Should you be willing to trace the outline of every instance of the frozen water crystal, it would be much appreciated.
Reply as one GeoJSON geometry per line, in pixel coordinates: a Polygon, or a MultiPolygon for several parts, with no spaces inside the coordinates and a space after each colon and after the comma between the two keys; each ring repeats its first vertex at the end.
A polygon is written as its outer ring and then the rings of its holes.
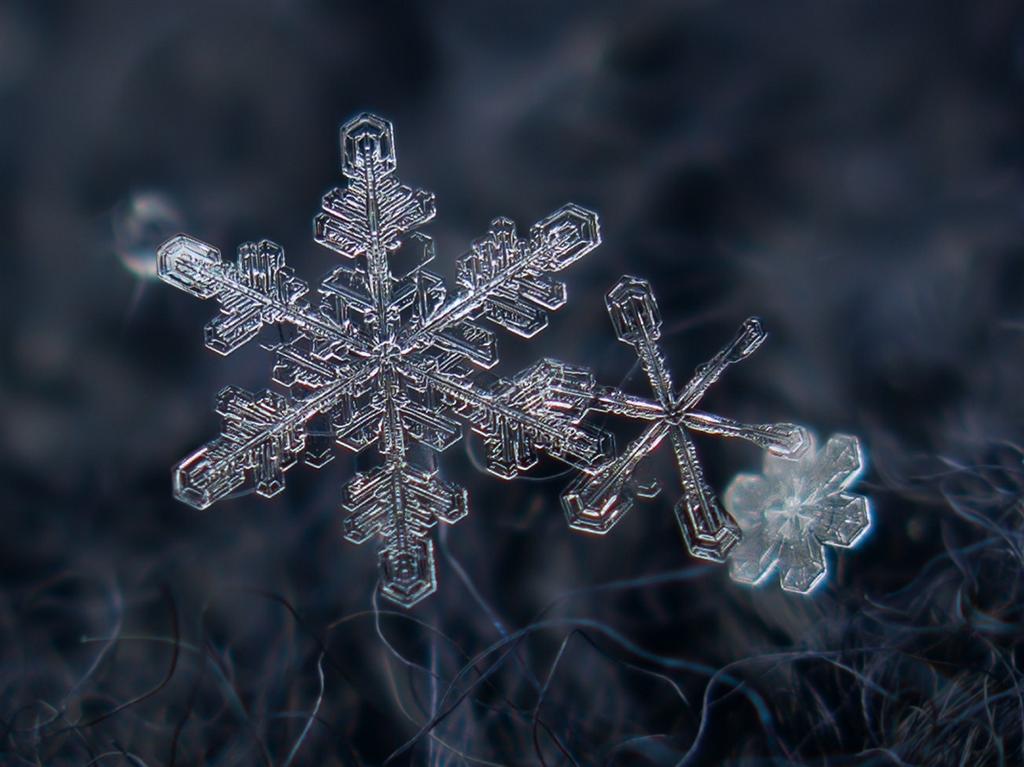
{"type": "Polygon", "coordinates": [[[547,326],[547,313],[566,303],[565,285],[551,277],[594,249],[600,242],[597,215],[570,203],[543,219],[522,238],[511,221],[499,218],[457,263],[457,290],[450,293],[441,276],[426,268],[434,255],[433,240],[416,230],[435,216],[434,195],[402,185],[395,177],[396,155],[392,124],[378,117],[363,113],[341,127],[341,158],[346,187],[328,192],[315,222],[315,241],[347,260],[323,278],[315,296],[287,265],[282,247],[266,240],[241,245],[235,262],[224,261],[216,248],[183,234],[166,241],[157,252],[160,279],[201,299],[217,298],[221,311],[205,328],[206,346],[226,356],[255,337],[268,323],[282,326],[281,339],[270,346],[275,356],[273,379],[280,390],[254,393],[230,386],[219,394],[217,412],[225,419],[222,434],[181,461],[174,471],[174,492],[179,499],[201,509],[246,487],[268,498],[284,488],[284,473],[300,459],[317,468],[332,459],[332,442],[356,452],[376,444],[380,464],[355,475],[344,489],[345,536],[353,543],[377,539],[383,594],[408,608],[435,590],[436,578],[429,530],[438,522],[455,523],[467,514],[467,491],[438,477],[434,456],[462,438],[462,420],[483,437],[489,470],[507,479],[534,465],[539,449],[585,471],[608,457],[610,436],[580,422],[594,394],[594,380],[586,370],[547,359],[491,386],[481,384],[478,373],[497,364],[496,337],[485,321],[528,339],[547,326]],[[393,274],[390,258],[399,248],[412,249],[418,263],[406,274],[393,274]]]}
{"type": "Polygon", "coordinates": [[[655,485],[636,479],[639,466],[668,437],[680,475],[683,495],[674,508],[686,545],[694,557],[721,562],[740,538],[740,530],[729,514],[723,512],[705,478],[689,431],[746,439],[779,456],[794,457],[807,447],[807,434],[803,428],[792,424],[750,425],[694,409],[727,367],[748,357],[767,337],[756,317],[746,320],[732,341],[706,363],[698,367],[694,375],[680,390],[676,391],[659,344],[661,317],[649,282],[624,275],[606,296],[606,304],[618,338],[635,349],[656,398],[653,400],[624,393],[616,388],[596,389],[594,409],[650,422],[645,431],[619,454],[585,471],[563,496],[563,506],[571,528],[604,535],[632,506],[636,497],[650,497],[658,491],[655,485]]]}
{"type": "Polygon", "coordinates": [[[824,546],[852,547],[861,540],[870,527],[871,520],[868,498],[847,492],[863,471],[865,463],[858,438],[838,433],[831,437],[822,449],[814,450],[814,443],[798,460],[785,460],[767,454],[762,475],[741,474],[732,481],[724,496],[726,507],[738,520],[743,537],[729,557],[730,576],[738,582],[755,583],[767,577],[774,567],[778,567],[782,589],[807,594],[825,580],[824,546]]]}

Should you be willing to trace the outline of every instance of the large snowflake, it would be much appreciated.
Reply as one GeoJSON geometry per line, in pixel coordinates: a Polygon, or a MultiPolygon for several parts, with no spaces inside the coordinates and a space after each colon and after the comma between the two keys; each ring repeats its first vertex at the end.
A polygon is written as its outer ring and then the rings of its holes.
{"type": "Polygon", "coordinates": [[[267,240],[240,245],[236,262],[223,261],[216,248],[183,234],[166,242],[157,253],[161,279],[202,299],[218,298],[221,312],[206,326],[206,346],[226,355],[255,337],[266,324],[279,324],[283,340],[270,345],[275,354],[273,377],[280,390],[254,393],[230,386],[219,394],[217,411],[225,419],[222,434],[184,459],[173,471],[176,497],[200,509],[247,486],[268,498],[283,489],[284,473],[302,456],[311,466],[322,466],[332,458],[332,442],[358,452],[375,442],[380,458],[378,465],[353,477],[344,491],[345,536],[356,543],[377,537],[383,594],[400,605],[412,606],[437,588],[432,545],[427,532],[438,520],[452,524],[467,514],[466,491],[438,477],[434,457],[461,438],[463,419],[483,438],[489,471],[507,479],[535,464],[538,449],[587,471],[609,455],[607,434],[579,423],[595,391],[592,376],[585,370],[546,359],[511,378],[485,387],[478,373],[497,364],[496,339],[485,320],[528,339],[547,326],[547,312],[566,303],[565,285],[550,276],[592,251],[600,242],[596,214],[570,204],[538,222],[523,239],[509,220],[500,218],[457,264],[458,291],[450,294],[440,276],[425,268],[434,255],[432,239],[415,230],[435,216],[434,195],[399,184],[392,125],[378,117],[364,113],[341,128],[342,170],[348,184],[327,194],[315,223],[315,240],[352,262],[335,268],[319,285],[319,301],[312,301],[307,284],[293,275],[279,246],[267,240]],[[395,276],[389,258],[400,247],[415,249],[418,264],[407,273],[395,276]]]}

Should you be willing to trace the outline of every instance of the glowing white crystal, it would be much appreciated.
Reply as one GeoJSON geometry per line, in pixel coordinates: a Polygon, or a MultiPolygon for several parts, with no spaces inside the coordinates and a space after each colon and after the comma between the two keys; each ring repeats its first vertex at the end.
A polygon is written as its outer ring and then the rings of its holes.
{"type": "Polygon", "coordinates": [[[872,523],[867,497],[847,492],[866,467],[858,438],[838,433],[831,437],[821,450],[811,448],[797,460],[784,460],[767,454],[762,475],[741,474],[732,481],[724,496],[726,508],[735,516],[742,532],[742,539],[729,556],[730,576],[738,582],[755,583],[767,577],[774,568],[778,568],[782,589],[807,594],[823,582],[827,571],[824,555],[824,545],[848,548],[862,540],[872,523]]]}

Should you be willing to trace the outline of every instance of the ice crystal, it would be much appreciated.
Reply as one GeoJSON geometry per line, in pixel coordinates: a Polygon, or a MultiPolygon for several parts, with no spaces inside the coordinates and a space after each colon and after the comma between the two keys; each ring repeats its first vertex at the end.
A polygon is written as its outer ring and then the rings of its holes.
{"type": "Polygon", "coordinates": [[[694,376],[676,392],[658,341],[662,320],[649,282],[625,275],[606,296],[606,304],[618,338],[635,349],[655,396],[653,400],[631,395],[614,388],[596,388],[594,409],[651,422],[642,433],[618,455],[587,469],[563,496],[563,505],[571,528],[604,534],[631,508],[637,496],[650,497],[658,491],[656,485],[636,479],[638,467],[666,437],[670,440],[681,479],[683,496],[674,508],[686,545],[693,556],[721,562],[739,539],[740,531],[732,517],[722,510],[706,481],[689,431],[746,439],[779,456],[794,457],[807,447],[806,430],[793,424],[750,425],[693,409],[728,366],[746,358],[760,346],[766,336],[757,318],[746,319],[734,339],[705,364],[698,367],[694,376]]]}
{"type": "Polygon", "coordinates": [[[826,574],[823,545],[851,547],[861,540],[871,524],[868,498],[847,492],[865,468],[865,464],[858,438],[839,434],[831,437],[821,450],[816,451],[813,444],[798,460],[783,460],[770,455],[766,456],[762,475],[738,475],[726,490],[725,506],[738,520],[744,538],[729,556],[731,578],[741,582],[754,583],[766,578],[774,567],[778,566],[782,589],[806,594],[823,582],[826,574]]]}
{"type": "Polygon", "coordinates": [[[217,298],[221,311],[206,327],[206,346],[223,355],[235,351],[270,323],[292,329],[270,348],[275,352],[273,379],[281,390],[254,393],[230,386],[219,394],[217,412],[225,419],[222,434],[184,459],[173,472],[176,497],[201,509],[247,486],[268,498],[283,489],[285,472],[302,456],[307,464],[321,467],[333,457],[332,442],[357,452],[376,442],[379,464],[354,476],[344,489],[345,537],[356,543],[377,538],[383,594],[394,602],[410,607],[437,588],[432,545],[427,532],[439,521],[453,523],[467,515],[467,491],[438,477],[433,456],[461,439],[464,420],[483,438],[489,470],[508,479],[535,464],[538,449],[585,470],[607,457],[610,442],[600,430],[579,423],[595,390],[592,376],[582,369],[547,359],[512,377],[485,387],[478,373],[497,364],[496,338],[484,320],[528,339],[547,326],[547,312],[566,303],[565,285],[551,277],[599,245],[597,215],[571,203],[543,219],[522,238],[511,221],[499,218],[457,263],[457,291],[450,294],[441,276],[425,268],[434,256],[432,239],[415,230],[435,216],[434,195],[402,185],[395,177],[396,157],[392,125],[378,117],[364,113],[341,127],[342,172],[348,183],[326,194],[315,222],[315,240],[351,262],[337,267],[321,282],[315,302],[306,283],[287,268],[281,247],[267,240],[241,245],[236,262],[223,261],[216,248],[183,234],[168,241],[158,251],[158,268],[161,279],[201,299],[217,298]],[[419,262],[407,274],[394,275],[390,257],[401,247],[415,249],[419,262]]]}

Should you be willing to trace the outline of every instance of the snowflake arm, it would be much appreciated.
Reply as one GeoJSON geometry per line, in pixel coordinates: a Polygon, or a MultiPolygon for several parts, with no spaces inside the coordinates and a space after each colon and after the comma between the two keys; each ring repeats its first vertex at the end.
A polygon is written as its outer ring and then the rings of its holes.
{"type": "Polygon", "coordinates": [[[259,494],[270,498],[283,488],[285,471],[295,463],[303,448],[305,436],[302,422],[290,417],[285,397],[268,390],[256,394],[236,387],[227,387],[218,394],[216,411],[225,419],[222,435],[185,458],[174,470],[174,491],[178,498],[199,509],[204,509],[242,486],[249,478],[259,494]]]}
{"type": "Polygon", "coordinates": [[[329,338],[354,353],[366,353],[359,337],[347,333],[328,317],[313,309],[304,299],[309,289],[304,281],[293,276],[291,268],[286,266],[283,248],[268,240],[246,243],[239,247],[235,264],[222,260],[219,249],[187,235],[179,235],[165,242],[158,250],[158,274],[162,280],[201,299],[218,298],[221,313],[207,324],[205,334],[207,347],[222,355],[230,354],[256,336],[265,324],[284,322],[313,338],[329,338]]]}
{"type": "Polygon", "coordinates": [[[868,498],[848,491],[864,470],[866,463],[857,437],[840,434],[831,437],[822,449],[815,451],[813,442],[805,454],[797,459],[786,461],[768,454],[762,475],[738,475],[725,493],[725,504],[739,522],[744,538],[729,557],[731,577],[738,582],[759,583],[778,567],[782,589],[803,594],[811,592],[825,580],[827,569],[824,554],[824,545],[848,548],[857,544],[870,529],[871,520],[868,498]]]}
{"type": "Polygon", "coordinates": [[[324,465],[329,459],[322,448],[310,450],[308,423],[319,414],[333,414],[349,400],[356,382],[369,372],[364,366],[358,373],[339,379],[308,399],[295,400],[269,390],[257,394],[235,387],[226,387],[218,396],[216,411],[225,419],[222,434],[182,460],[173,470],[175,497],[200,510],[251,484],[260,495],[270,498],[284,488],[284,474],[305,451],[307,464],[316,467],[324,465]]]}
{"type": "Polygon", "coordinates": [[[346,485],[343,506],[345,539],[358,544],[377,536],[382,542],[378,549],[378,560],[381,577],[382,593],[392,601],[409,608],[434,592],[437,584],[432,542],[428,537],[429,531],[439,520],[451,525],[467,516],[467,494],[465,490],[438,478],[436,471],[427,471],[392,458],[382,466],[358,474],[346,485]]]}
{"type": "Polygon", "coordinates": [[[412,349],[427,341],[436,341],[438,335],[458,328],[466,320],[483,318],[525,338],[530,338],[545,328],[548,321],[546,311],[560,308],[566,301],[565,283],[550,278],[549,273],[560,271],[584,256],[601,243],[596,214],[570,203],[533,226],[526,241],[520,240],[513,222],[503,218],[493,221],[487,236],[474,242],[471,251],[459,259],[457,281],[462,290],[424,320],[420,327],[412,327],[402,345],[412,349]]]}
{"type": "MultiPolygon", "coordinates": [[[[315,241],[350,259],[363,255],[369,256],[374,250],[393,251],[401,245],[401,236],[432,219],[437,214],[433,194],[401,185],[393,175],[398,166],[392,126],[389,122],[374,115],[362,114],[346,123],[341,130],[342,172],[348,182],[344,189],[333,189],[323,198],[323,211],[314,218],[315,241]]],[[[387,269],[386,261],[377,265],[387,269]]]]}
{"type": "Polygon", "coordinates": [[[510,480],[537,463],[537,451],[541,450],[576,467],[591,467],[613,450],[610,434],[580,422],[593,395],[594,381],[589,371],[553,360],[543,360],[510,379],[503,379],[487,390],[431,371],[423,374],[432,389],[455,404],[484,441],[487,469],[497,476],[510,480]]]}
{"type": "Polygon", "coordinates": [[[632,506],[635,498],[651,496],[651,488],[637,482],[636,473],[642,462],[667,436],[672,445],[684,495],[674,509],[687,546],[693,556],[720,562],[739,539],[739,529],[731,516],[722,510],[706,481],[689,430],[746,439],[783,456],[797,455],[807,446],[805,430],[792,424],[751,425],[692,410],[728,366],[747,358],[766,338],[757,319],[746,320],[733,340],[708,362],[698,367],[693,377],[678,393],[674,392],[671,377],[658,343],[662,323],[650,284],[635,277],[623,277],[609,292],[606,303],[618,338],[635,349],[657,399],[649,400],[610,389],[597,391],[594,408],[649,421],[649,426],[617,456],[607,460],[581,476],[562,497],[570,527],[605,534],[632,506]]]}

